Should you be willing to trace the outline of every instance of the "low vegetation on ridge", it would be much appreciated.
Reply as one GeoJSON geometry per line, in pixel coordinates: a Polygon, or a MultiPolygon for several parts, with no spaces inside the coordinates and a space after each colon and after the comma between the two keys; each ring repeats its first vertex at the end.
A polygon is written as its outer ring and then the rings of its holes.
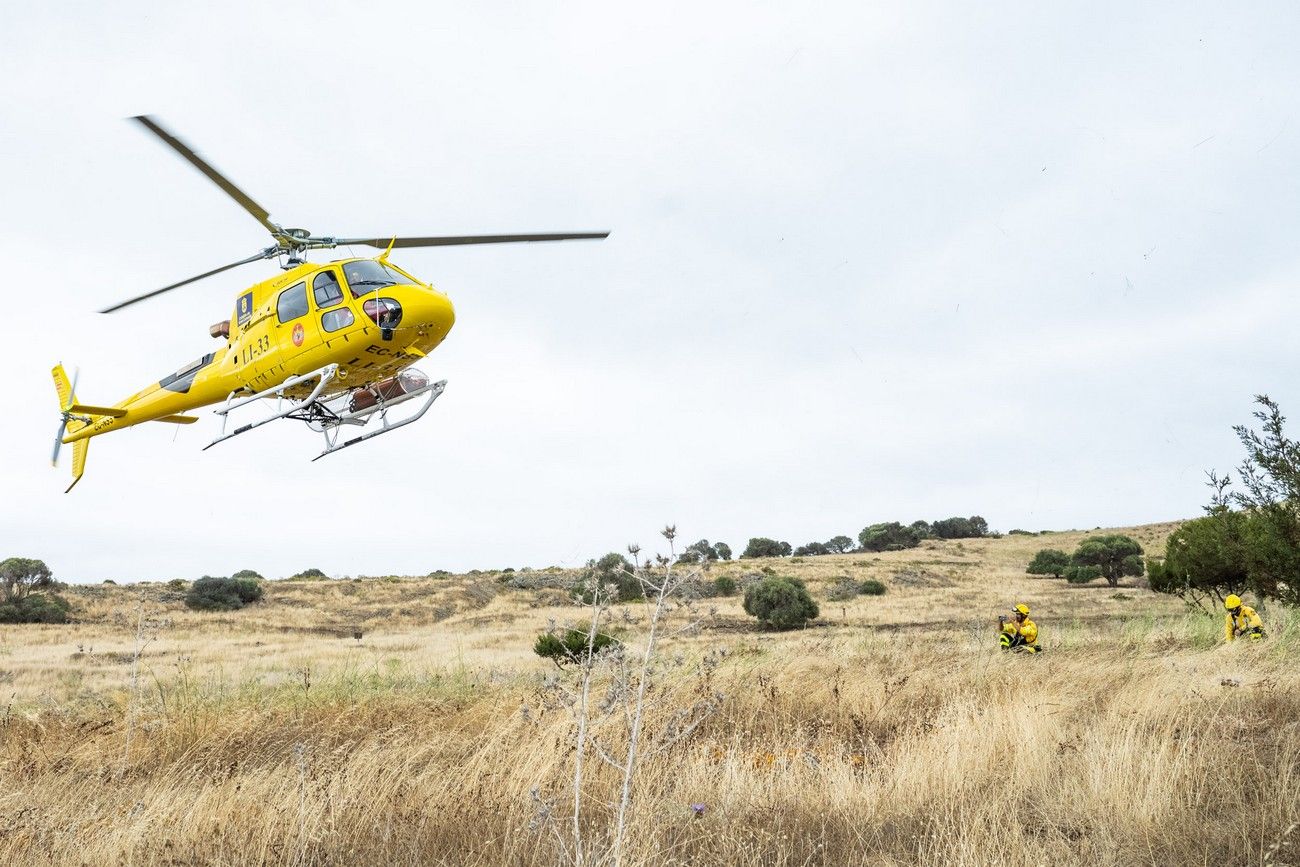
{"type": "MultiPolygon", "coordinates": [[[[1019,534],[998,538],[926,541],[904,550],[762,560],[715,560],[683,567],[684,588],[729,583],[742,592],[776,575],[797,578],[820,610],[799,629],[767,630],[743,611],[744,596],[715,594],[675,602],[660,624],[661,648],[621,845],[627,863],[811,864],[1020,863],[1092,864],[1295,863],[1300,815],[1300,680],[1293,663],[1300,623],[1282,606],[1260,605],[1271,634],[1261,645],[1220,646],[1221,617],[1145,588],[1141,577],[1077,586],[1024,574],[1043,538],[1019,534]],[[1032,660],[997,651],[995,618],[1016,601],[1030,604],[1046,652],[1032,660]],[[887,590],[829,602],[829,591],[846,580],[887,590]]],[[[588,670],[595,740],[615,760],[626,754],[619,669],[634,664],[647,639],[649,601],[615,602],[604,617],[618,641],[585,668],[580,641],[546,659],[533,652],[540,636],[588,626],[591,610],[568,591],[593,575],[584,569],[263,583],[264,598],[235,612],[193,612],[168,584],[69,587],[74,625],[0,626],[0,779],[0,863],[215,863],[249,851],[268,864],[572,864],[575,700],[588,670]]],[[[612,844],[623,776],[592,747],[582,777],[578,835],[590,854],[612,844]]],[[[1149,551],[1161,551],[1178,523],[1119,530],[1149,551]]],[[[1062,531],[1051,544],[1072,552],[1090,534],[1062,531]]]]}

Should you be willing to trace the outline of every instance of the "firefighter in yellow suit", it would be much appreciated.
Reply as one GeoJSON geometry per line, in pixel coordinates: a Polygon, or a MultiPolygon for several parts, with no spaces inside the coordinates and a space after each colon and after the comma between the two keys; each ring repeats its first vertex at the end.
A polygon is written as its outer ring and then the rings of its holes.
{"type": "Polygon", "coordinates": [[[1029,619],[1030,608],[1022,603],[1015,606],[1012,610],[1014,620],[1008,621],[1004,617],[999,618],[1000,631],[999,636],[1001,649],[1037,653],[1041,650],[1037,643],[1038,629],[1035,623],[1029,619]]]}
{"type": "Polygon", "coordinates": [[[1224,604],[1228,612],[1225,618],[1225,641],[1231,642],[1241,635],[1248,635],[1251,640],[1261,640],[1264,636],[1262,622],[1255,610],[1244,604],[1239,596],[1232,594],[1227,597],[1224,604]]]}

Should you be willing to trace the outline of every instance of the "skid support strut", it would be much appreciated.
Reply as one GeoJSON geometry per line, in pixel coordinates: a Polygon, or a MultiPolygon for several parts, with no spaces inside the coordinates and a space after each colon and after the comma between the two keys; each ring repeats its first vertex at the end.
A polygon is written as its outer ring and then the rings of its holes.
{"type": "Polygon", "coordinates": [[[335,452],[392,431],[419,420],[445,390],[446,380],[428,384],[390,399],[377,395],[377,401],[374,405],[359,411],[337,413],[335,422],[324,425],[322,430],[327,447],[313,461],[335,452]],[[343,424],[364,424],[377,413],[382,427],[378,429],[339,443],[339,437],[343,424]],[[411,416],[396,422],[388,422],[388,412],[392,407],[421,397],[425,398],[418,411],[411,416]]]}
{"type": "Polygon", "coordinates": [[[236,397],[237,391],[230,394],[224,407],[214,412],[222,418],[222,435],[205,446],[204,451],[219,443],[273,421],[288,417],[304,406],[316,405],[320,396],[337,373],[338,364],[331,364],[317,370],[290,378],[272,388],[242,397],[236,397]],[[242,426],[229,433],[225,433],[230,413],[260,399],[276,398],[276,410],[271,416],[242,426]],[[315,380],[319,380],[307,398],[300,403],[285,397],[285,390],[315,380]]]}

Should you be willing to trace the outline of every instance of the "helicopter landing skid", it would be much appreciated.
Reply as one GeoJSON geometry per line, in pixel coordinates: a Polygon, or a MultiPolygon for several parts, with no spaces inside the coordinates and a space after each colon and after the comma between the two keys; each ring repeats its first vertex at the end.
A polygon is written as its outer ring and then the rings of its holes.
{"type": "Polygon", "coordinates": [[[309,426],[323,433],[326,444],[325,450],[312,459],[313,462],[332,453],[390,432],[419,420],[445,390],[446,380],[441,380],[388,399],[378,395],[375,405],[356,411],[333,413],[317,402],[316,407],[333,417],[307,419],[309,426]],[[381,424],[380,429],[340,442],[339,437],[343,424],[365,425],[377,413],[381,424]],[[425,398],[417,411],[405,419],[389,423],[388,410],[395,406],[419,397],[425,398]]]}
{"type": "Polygon", "coordinates": [[[290,417],[307,406],[319,406],[318,398],[337,373],[338,364],[331,364],[314,371],[292,377],[269,389],[236,399],[237,391],[230,394],[224,407],[214,412],[222,417],[222,435],[210,442],[203,450],[229,439],[273,421],[290,417]],[[244,425],[229,433],[225,433],[230,413],[261,399],[276,397],[276,412],[269,417],[244,425]],[[314,379],[319,380],[307,398],[300,403],[285,397],[285,390],[309,382],[314,379]],[[292,403],[288,408],[283,407],[287,399],[292,403]]]}

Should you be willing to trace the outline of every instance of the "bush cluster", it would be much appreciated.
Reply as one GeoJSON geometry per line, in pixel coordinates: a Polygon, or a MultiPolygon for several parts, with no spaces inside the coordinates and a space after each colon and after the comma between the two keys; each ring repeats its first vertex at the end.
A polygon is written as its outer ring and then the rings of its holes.
{"type": "Polygon", "coordinates": [[[1120,533],[1085,538],[1071,556],[1058,549],[1045,549],[1038,551],[1026,569],[1027,574],[1064,578],[1071,584],[1084,584],[1103,576],[1111,587],[1117,586],[1121,578],[1127,576],[1139,577],[1144,574],[1143,549],[1136,540],[1120,533]]]}
{"type": "Polygon", "coordinates": [[[638,600],[644,598],[644,589],[634,570],[633,564],[620,554],[612,552],[598,559],[588,561],[586,568],[575,588],[575,595],[582,604],[591,604],[596,589],[612,585],[616,588],[618,601],[638,600]]]}
{"type": "Polygon", "coordinates": [[[0,601],[0,623],[16,624],[27,623],[61,624],[69,621],[70,604],[63,598],[53,593],[36,593],[10,601],[0,601]]]}
{"type": "Polygon", "coordinates": [[[619,643],[616,638],[603,632],[597,632],[594,637],[590,636],[588,630],[569,628],[559,635],[549,632],[539,635],[534,644],[534,652],[539,656],[550,659],[560,666],[573,662],[582,662],[619,643]]]}
{"type": "Polygon", "coordinates": [[[725,542],[711,543],[706,539],[702,539],[686,547],[678,559],[678,562],[684,564],[712,562],[721,560],[728,561],[732,559],[733,553],[731,548],[725,542]]]}
{"type": "Polygon", "coordinates": [[[777,629],[789,629],[801,627],[819,615],[819,609],[801,580],[790,577],[778,577],[772,576],[747,587],[744,599],[744,611],[757,618],[762,625],[777,629]]]}
{"type": "Polygon", "coordinates": [[[742,559],[765,557],[782,557],[789,556],[793,553],[791,545],[787,542],[772,539],[764,537],[754,537],[749,540],[747,545],[741,555],[742,559]]]}
{"type": "Polygon", "coordinates": [[[204,611],[228,611],[241,609],[246,605],[260,600],[263,596],[263,588],[257,580],[246,578],[204,576],[193,583],[185,598],[185,604],[192,609],[204,611]]]}
{"type": "Polygon", "coordinates": [[[60,586],[45,563],[39,559],[12,557],[0,562],[0,623],[64,623],[68,621],[69,603],[51,591],[60,586]]]}

